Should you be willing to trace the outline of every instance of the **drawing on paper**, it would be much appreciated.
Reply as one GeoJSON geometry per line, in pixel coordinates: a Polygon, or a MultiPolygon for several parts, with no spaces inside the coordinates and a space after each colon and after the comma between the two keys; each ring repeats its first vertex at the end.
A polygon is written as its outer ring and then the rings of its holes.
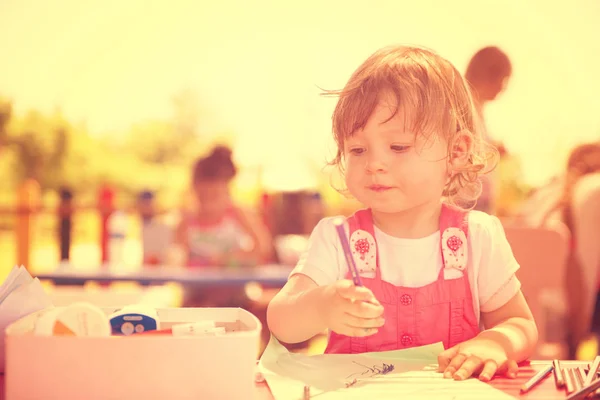
{"type": "Polygon", "coordinates": [[[356,384],[359,380],[374,377],[378,375],[384,375],[394,371],[395,365],[386,363],[376,364],[371,367],[359,363],[353,360],[352,363],[364,368],[363,372],[357,372],[345,378],[350,381],[345,383],[346,387],[350,387],[356,384]],[[357,378],[356,375],[361,375],[357,378]]]}

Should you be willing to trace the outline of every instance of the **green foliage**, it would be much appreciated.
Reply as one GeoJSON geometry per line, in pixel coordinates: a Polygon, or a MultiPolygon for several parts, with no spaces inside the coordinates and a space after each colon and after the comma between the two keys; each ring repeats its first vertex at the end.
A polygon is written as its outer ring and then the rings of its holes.
{"type": "MultiPolygon", "coordinates": [[[[209,142],[199,134],[199,117],[198,102],[192,92],[185,91],[173,97],[173,117],[169,120],[151,120],[134,125],[128,132],[113,136],[106,135],[96,136],[90,135],[84,126],[74,126],[58,111],[48,114],[33,110],[22,116],[14,115],[11,101],[0,99],[0,141],[3,147],[0,157],[0,193],[13,192],[18,185],[26,179],[32,178],[38,181],[43,191],[54,191],[63,186],[68,186],[75,192],[87,197],[91,193],[95,193],[99,185],[106,183],[113,185],[121,196],[130,197],[145,189],[171,193],[179,193],[187,186],[190,166],[196,158],[208,150],[209,142]]],[[[175,199],[176,195],[166,197],[175,199]]]]}

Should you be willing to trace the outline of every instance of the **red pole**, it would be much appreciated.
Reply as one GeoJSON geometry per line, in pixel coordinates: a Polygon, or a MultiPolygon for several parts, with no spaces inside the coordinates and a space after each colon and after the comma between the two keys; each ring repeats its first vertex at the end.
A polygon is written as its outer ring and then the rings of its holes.
{"type": "Polygon", "coordinates": [[[272,199],[269,193],[264,192],[261,197],[261,211],[264,225],[271,231],[272,229],[272,219],[271,221],[272,215],[272,199]]]}
{"type": "Polygon", "coordinates": [[[29,270],[30,252],[30,248],[33,238],[33,233],[35,214],[40,202],[40,187],[36,180],[29,179],[18,189],[17,196],[17,214],[15,226],[16,242],[17,264],[22,265],[29,270]]]}
{"type": "Polygon", "coordinates": [[[108,260],[108,220],[115,208],[114,200],[115,198],[115,190],[108,185],[104,185],[99,189],[98,200],[98,208],[100,216],[100,239],[101,261],[104,266],[108,260]]]}

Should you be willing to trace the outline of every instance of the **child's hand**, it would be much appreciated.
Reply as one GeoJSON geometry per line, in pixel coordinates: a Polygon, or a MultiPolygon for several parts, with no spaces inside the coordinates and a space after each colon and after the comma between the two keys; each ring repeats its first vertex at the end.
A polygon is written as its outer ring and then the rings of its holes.
{"type": "Polygon", "coordinates": [[[504,374],[510,378],[515,378],[518,371],[517,363],[513,360],[508,360],[505,349],[497,342],[490,339],[477,337],[450,348],[439,354],[438,359],[438,371],[444,373],[444,378],[453,378],[457,380],[462,380],[478,374],[481,381],[489,381],[497,374],[504,374]]]}
{"type": "Polygon", "coordinates": [[[371,335],[377,333],[379,327],[384,326],[383,308],[370,290],[364,287],[355,286],[351,280],[342,280],[326,288],[326,300],[325,309],[328,328],[338,334],[354,337],[362,337],[371,335]]]}

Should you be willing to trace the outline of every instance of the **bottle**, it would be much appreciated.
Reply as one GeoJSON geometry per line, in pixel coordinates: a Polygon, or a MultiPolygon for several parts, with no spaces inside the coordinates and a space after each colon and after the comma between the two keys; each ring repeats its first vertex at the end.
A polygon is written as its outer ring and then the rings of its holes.
{"type": "Polygon", "coordinates": [[[108,264],[113,267],[117,267],[122,266],[124,259],[124,251],[127,228],[127,216],[122,210],[117,210],[109,216],[108,227],[108,264]]]}

